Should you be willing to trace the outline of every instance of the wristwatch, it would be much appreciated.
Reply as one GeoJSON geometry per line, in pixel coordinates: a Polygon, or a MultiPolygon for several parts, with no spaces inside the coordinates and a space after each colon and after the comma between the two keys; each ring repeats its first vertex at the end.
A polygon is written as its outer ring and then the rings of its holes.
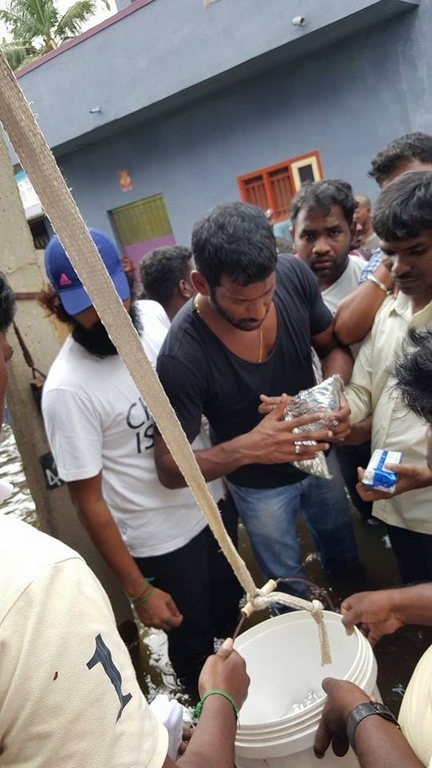
{"type": "Polygon", "coordinates": [[[349,743],[352,749],[356,752],[355,745],[355,731],[360,722],[367,717],[373,715],[377,715],[386,720],[393,723],[398,728],[400,727],[396,718],[389,708],[383,704],[378,702],[367,702],[357,705],[350,713],[347,720],[346,732],[349,743]]]}

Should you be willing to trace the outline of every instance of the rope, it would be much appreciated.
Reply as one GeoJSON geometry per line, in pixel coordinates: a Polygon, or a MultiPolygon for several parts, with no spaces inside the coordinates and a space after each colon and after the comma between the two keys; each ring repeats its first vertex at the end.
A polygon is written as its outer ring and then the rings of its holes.
{"type": "MultiPolygon", "coordinates": [[[[250,616],[253,611],[260,610],[270,606],[274,603],[280,603],[296,610],[304,610],[310,612],[318,627],[320,647],[321,651],[321,661],[322,665],[330,664],[332,660],[331,658],[330,647],[327,629],[324,618],[322,602],[315,599],[310,602],[302,598],[283,592],[277,592],[277,582],[273,580],[269,580],[262,589],[258,590],[258,594],[252,597],[248,597],[248,601],[241,611],[243,615],[243,619],[250,616]]],[[[235,634],[236,634],[242,624],[242,620],[235,634]]]]}
{"type": "Polygon", "coordinates": [[[310,612],[318,627],[320,647],[321,649],[321,662],[323,666],[332,662],[327,628],[324,620],[323,607],[319,600],[313,600],[310,602],[298,597],[281,592],[274,591],[267,595],[257,595],[251,601],[255,609],[259,610],[269,606],[275,602],[300,610],[305,610],[310,612]]]}
{"type": "Polygon", "coordinates": [[[31,353],[27,346],[23,337],[18,327],[14,320],[12,325],[24,358],[26,364],[32,371],[33,377],[36,378],[37,373],[42,379],[46,379],[46,375],[36,367],[31,353]]]}
{"type": "Polygon", "coordinates": [[[154,370],[144,351],[140,340],[108,274],[78,209],[20,87],[2,52],[0,52],[0,119],[55,231],[56,231],[100,318],[139,391],[150,410],[160,432],[220,546],[245,592],[253,598],[261,596],[244,562],[240,557],[225,529],[218,509],[208,489],[189,443],[154,370]]]}

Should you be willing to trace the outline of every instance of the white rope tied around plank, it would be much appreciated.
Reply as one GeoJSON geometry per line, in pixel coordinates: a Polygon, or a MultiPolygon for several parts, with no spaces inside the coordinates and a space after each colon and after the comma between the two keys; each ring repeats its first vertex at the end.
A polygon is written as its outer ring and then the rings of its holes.
{"type": "Polygon", "coordinates": [[[246,593],[255,597],[260,594],[244,562],[240,557],[225,529],[218,509],[208,489],[189,443],[153,368],[144,351],[140,340],[108,274],[72,196],[14,75],[0,50],[0,118],[19,159],[68,255],[73,266],[85,287],[96,311],[153,417],[161,434],[241,585],[246,593]]]}

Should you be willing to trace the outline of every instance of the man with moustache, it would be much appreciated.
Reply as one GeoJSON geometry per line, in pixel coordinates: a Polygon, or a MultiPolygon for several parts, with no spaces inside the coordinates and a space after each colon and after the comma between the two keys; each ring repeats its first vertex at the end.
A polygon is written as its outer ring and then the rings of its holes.
{"type": "MultiPolygon", "coordinates": [[[[346,391],[351,410],[352,421],[357,422],[372,414],[372,449],[381,448],[392,451],[402,451],[405,464],[423,466],[427,449],[424,422],[407,409],[397,391],[392,373],[396,356],[408,341],[408,331],[426,329],[432,322],[432,172],[410,172],[399,176],[383,190],[376,206],[374,217],[374,228],[380,238],[383,253],[393,262],[392,272],[398,292],[397,296],[389,295],[376,315],[371,332],[363,344],[356,360],[351,381],[346,391]]],[[[373,514],[387,524],[389,537],[400,568],[403,583],[432,580],[432,520],[430,512],[430,491],[426,488],[420,488],[374,502],[373,514]]]]}
{"type": "MultiPolygon", "coordinates": [[[[335,319],[335,333],[342,343],[351,345],[361,342],[371,329],[375,315],[387,296],[393,289],[393,282],[391,272],[391,265],[388,259],[383,258],[381,250],[377,249],[361,274],[359,284],[340,304],[335,319]]],[[[394,139],[376,155],[371,164],[370,175],[381,189],[404,172],[424,170],[432,171],[432,135],[420,132],[413,132],[394,139]]]]}
{"type": "MultiPolygon", "coordinates": [[[[349,183],[339,180],[326,180],[305,184],[293,199],[291,209],[292,233],[295,253],[316,274],[323,301],[334,316],[341,301],[357,286],[364,264],[363,260],[350,253],[355,224],[356,201],[349,183]]],[[[356,490],[357,480],[357,467],[368,463],[370,456],[370,421],[358,427],[343,445],[337,446],[337,453],[343,476],[353,504],[367,522],[371,519],[372,506],[370,502],[363,500],[356,490]],[[346,444],[355,439],[355,445],[346,444]]]]}
{"type": "MultiPolygon", "coordinates": [[[[315,456],[318,448],[328,449],[329,442],[347,430],[348,410],[342,406],[328,429],[308,433],[308,440],[316,440],[318,445],[305,444],[293,430],[301,423],[317,421],[314,416],[284,422],[285,400],[262,420],[258,411],[261,394],[277,397],[284,392],[292,395],[315,384],[310,353],[312,345],[322,357],[326,376],[337,372],[349,377],[352,364],[350,355],[334,342],[332,317],[322,301],[315,278],[299,259],[276,253],[275,237],[263,211],[246,203],[230,203],[218,205],[193,226],[192,249],[197,269],[190,276],[198,292],[193,303],[188,303],[174,319],[158,359],[157,368],[161,381],[191,443],[199,430],[203,413],[208,418],[214,447],[194,453],[206,480],[225,476],[230,491],[250,537],[256,558],[265,577],[295,578],[288,590],[306,595],[295,519],[303,514],[310,527],[325,570],[333,575],[344,576],[359,568],[348,503],[340,471],[332,450],[328,457],[332,481],[305,474],[292,463],[315,456]]],[[[161,482],[171,488],[181,488],[185,483],[160,435],[155,436],[155,460],[161,482]]]]}
{"type": "Polygon", "coordinates": [[[334,316],[341,300],[358,284],[358,280],[364,266],[364,261],[356,256],[350,255],[351,242],[355,228],[354,215],[356,208],[356,202],[353,196],[351,187],[347,182],[339,180],[327,180],[304,184],[292,201],[291,212],[292,232],[295,252],[316,275],[324,302],[334,316]]]}
{"type": "MultiPolygon", "coordinates": [[[[199,672],[207,656],[213,652],[213,639],[229,635],[237,620],[241,589],[188,489],[173,493],[162,486],[157,477],[153,457],[153,419],[108,335],[58,238],[54,236],[45,251],[45,266],[51,285],[43,294],[43,303],[60,320],[71,325],[71,333],[50,369],[44,388],[42,406],[46,431],[60,476],[67,483],[80,515],[100,553],[115,573],[140,619],[145,624],[168,631],[168,652],[179,681],[194,694],[199,672]]],[[[91,234],[119,295],[139,332],[147,357],[154,362],[167,331],[166,315],[161,306],[153,301],[131,302],[129,285],[115,244],[102,231],[91,229],[91,234]]],[[[219,481],[210,488],[217,502],[225,493],[219,481]]],[[[197,449],[209,444],[203,435],[198,435],[197,449]]]]}

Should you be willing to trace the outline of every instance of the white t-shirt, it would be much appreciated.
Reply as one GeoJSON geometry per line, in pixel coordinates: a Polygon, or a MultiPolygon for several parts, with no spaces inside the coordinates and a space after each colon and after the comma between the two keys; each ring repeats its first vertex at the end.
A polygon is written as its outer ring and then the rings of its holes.
{"type": "Polygon", "coordinates": [[[117,631],[109,600],[98,581],[79,555],[65,545],[20,521],[0,516],[0,767],[43,768],[161,768],[167,752],[168,740],[165,728],[157,722],[140,691],[128,652],[117,631]]]}
{"type": "MultiPolygon", "coordinates": [[[[185,545],[205,527],[206,523],[188,488],[173,490],[165,488],[158,480],[154,462],[153,440],[154,422],[127,370],[118,356],[98,358],[69,337],[53,363],[44,386],[42,405],[47,435],[61,478],[67,482],[96,476],[103,468],[102,481],[103,496],[116,521],[123,539],[131,554],[136,557],[158,556],[175,550],[185,545]]],[[[142,340],[145,351],[153,364],[169,327],[169,321],[162,307],[154,301],[137,302],[143,326],[142,340]]],[[[224,495],[221,480],[208,484],[217,502],[224,495]]],[[[204,448],[210,444],[202,433],[194,443],[194,448],[204,448]]]]}
{"type": "MultiPolygon", "coordinates": [[[[358,286],[359,278],[365,264],[364,260],[354,255],[349,255],[347,265],[345,270],[338,280],[329,287],[321,292],[322,299],[327,307],[334,316],[342,300],[358,286]]],[[[316,383],[320,383],[323,379],[321,362],[315,350],[312,347],[312,364],[316,383]]],[[[356,357],[359,349],[360,344],[355,344],[350,347],[353,356],[356,357]]]]}
{"type": "Polygon", "coordinates": [[[353,255],[349,255],[347,265],[343,273],[336,282],[320,293],[324,302],[333,315],[335,315],[341,301],[358,286],[360,275],[365,265],[363,260],[353,255]]]}
{"type": "Polygon", "coordinates": [[[417,665],[412,676],[403,699],[399,716],[399,723],[404,734],[411,747],[421,762],[428,768],[432,768],[432,645],[423,655],[417,665]]]}

